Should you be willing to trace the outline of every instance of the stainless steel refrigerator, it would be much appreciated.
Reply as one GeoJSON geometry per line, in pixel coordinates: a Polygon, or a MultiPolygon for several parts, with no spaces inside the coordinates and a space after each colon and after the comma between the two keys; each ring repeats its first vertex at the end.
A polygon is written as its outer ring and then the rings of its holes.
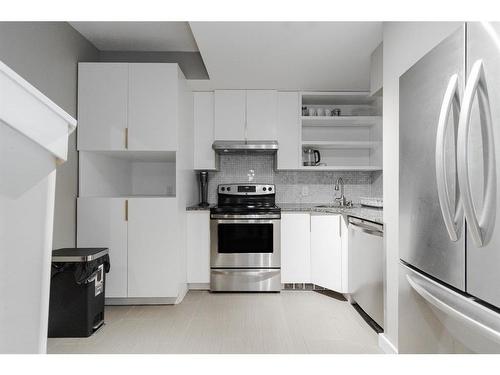
{"type": "Polygon", "coordinates": [[[428,53],[400,77],[400,131],[399,214],[400,240],[399,321],[398,347],[400,353],[469,352],[500,352],[500,182],[500,23],[466,23],[428,53]]]}

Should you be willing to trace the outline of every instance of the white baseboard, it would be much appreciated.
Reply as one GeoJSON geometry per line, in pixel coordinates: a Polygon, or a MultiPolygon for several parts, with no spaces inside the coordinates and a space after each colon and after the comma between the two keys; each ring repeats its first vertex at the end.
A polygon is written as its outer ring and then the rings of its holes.
{"type": "Polygon", "coordinates": [[[381,349],[387,354],[398,354],[398,350],[397,349],[389,340],[383,333],[382,333],[378,335],[378,344],[381,349]]]}
{"type": "Polygon", "coordinates": [[[187,283],[184,283],[180,285],[180,288],[179,295],[175,303],[176,304],[180,304],[186,295],[188,291],[188,287],[187,283]]]}
{"type": "Polygon", "coordinates": [[[176,297],[142,297],[140,298],[105,298],[105,305],[109,306],[118,305],[172,305],[176,303],[177,299],[176,297]]]}
{"type": "Polygon", "coordinates": [[[191,290],[210,290],[210,283],[188,283],[188,289],[191,290]]]}

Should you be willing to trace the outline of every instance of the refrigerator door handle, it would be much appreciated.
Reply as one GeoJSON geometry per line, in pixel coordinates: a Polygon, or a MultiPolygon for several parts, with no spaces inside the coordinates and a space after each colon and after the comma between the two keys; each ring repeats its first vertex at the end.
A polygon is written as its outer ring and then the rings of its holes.
{"type": "Polygon", "coordinates": [[[492,120],[484,69],[482,60],[477,60],[473,65],[465,89],[462,108],[459,119],[459,124],[457,148],[457,162],[459,183],[465,215],[472,238],[477,247],[482,247],[488,243],[495,223],[496,207],[496,173],[494,141],[492,120]],[[485,180],[483,194],[483,205],[480,219],[478,219],[477,211],[472,198],[468,163],[469,149],[470,118],[473,101],[477,92],[482,136],[483,155],[485,166],[485,180]]]}
{"type": "Polygon", "coordinates": [[[442,216],[449,236],[452,241],[457,241],[460,236],[463,219],[463,210],[458,185],[455,200],[455,213],[450,206],[450,195],[448,183],[446,176],[446,154],[445,150],[446,138],[448,128],[450,109],[453,113],[454,134],[458,123],[457,119],[460,112],[460,100],[458,92],[458,83],[459,81],[458,74],[453,74],[450,79],[443,99],[439,117],[436,139],[435,164],[438,195],[442,216]]]}
{"type": "Polygon", "coordinates": [[[446,315],[455,319],[464,325],[466,325],[486,337],[499,344],[500,344],[500,326],[498,314],[497,314],[467,297],[458,294],[438,284],[414,275],[406,275],[406,279],[410,285],[423,299],[446,315]]]}

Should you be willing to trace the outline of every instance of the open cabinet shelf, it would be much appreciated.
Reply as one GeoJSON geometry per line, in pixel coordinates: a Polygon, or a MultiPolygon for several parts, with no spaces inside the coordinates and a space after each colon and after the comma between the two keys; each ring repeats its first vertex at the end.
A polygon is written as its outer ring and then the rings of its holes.
{"type": "Polygon", "coordinates": [[[381,171],[383,167],[379,166],[357,166],[359,165],[345,166],[338,165],[332,166],[324,166],[320,165],[318,166],[301,166],[298,170],[309,171],[381,171]]]}
{"type": "Polygon", "coordinates": [[[301,92],[301,103],[303,114],[307,114],[310,109],[320,110],[320,112],[337,110],[341,112],[339,116],[300,116],[301,132],[300,148],[303,156],[305,150],[317,150],[320,155],[320,166],[300,166],[299,170],[308,171],[382,171],[382,128],[381,101],[377,98],[372,97],[366,92],[301,92]]]}
{"type": "Polygon", "coordinates": [[[335,127],[370,127],[375,125],[381,120],[381,116],[302,116],[301,118],[303,127],[314,127],[318,126],[335,127]]]}
{"type": "Polygon", "coordinates": [[[335,149],[370,149],[374,148],[380,144],[380,142],[372,141],[306,141],[302,143],[302,147],[305,148],[335,149]]]}
{"type": "Polygon", "coordinates": [[[149,198],[162,197],[176,197],[176,152],[160,152],[150,151],[146,152],[124,151],[79,151],[79,167],[80,171],[79,192],[79,197],[112,197],[135,198],[145,197],[149,198]]]}

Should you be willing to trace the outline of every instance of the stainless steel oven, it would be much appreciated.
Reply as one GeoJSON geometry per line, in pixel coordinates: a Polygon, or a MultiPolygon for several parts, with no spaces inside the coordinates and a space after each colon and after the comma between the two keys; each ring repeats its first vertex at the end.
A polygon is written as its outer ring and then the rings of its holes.
{"type": "Polygon", "coordinates": [[[218,199],[219,205],[211,210],[210,234],[211,244],[211,291],[277,291],[281,290],[280,266],[281,262],[280,245],[280,209],[275,206],[274,200],[275,196],[274,185],[261,185],[255,184],[239,185],[232,184],[228,185],[220,185],[218,189],[218,199]]]}
{"type": "Polygon", "coordinates": [[[280,267],[280,215],[247,215],[243,218],[246,215],[216,215],[211,220],[210,227],[211,249],[211,267],[244,267],[259,268],[280,267]]]}

